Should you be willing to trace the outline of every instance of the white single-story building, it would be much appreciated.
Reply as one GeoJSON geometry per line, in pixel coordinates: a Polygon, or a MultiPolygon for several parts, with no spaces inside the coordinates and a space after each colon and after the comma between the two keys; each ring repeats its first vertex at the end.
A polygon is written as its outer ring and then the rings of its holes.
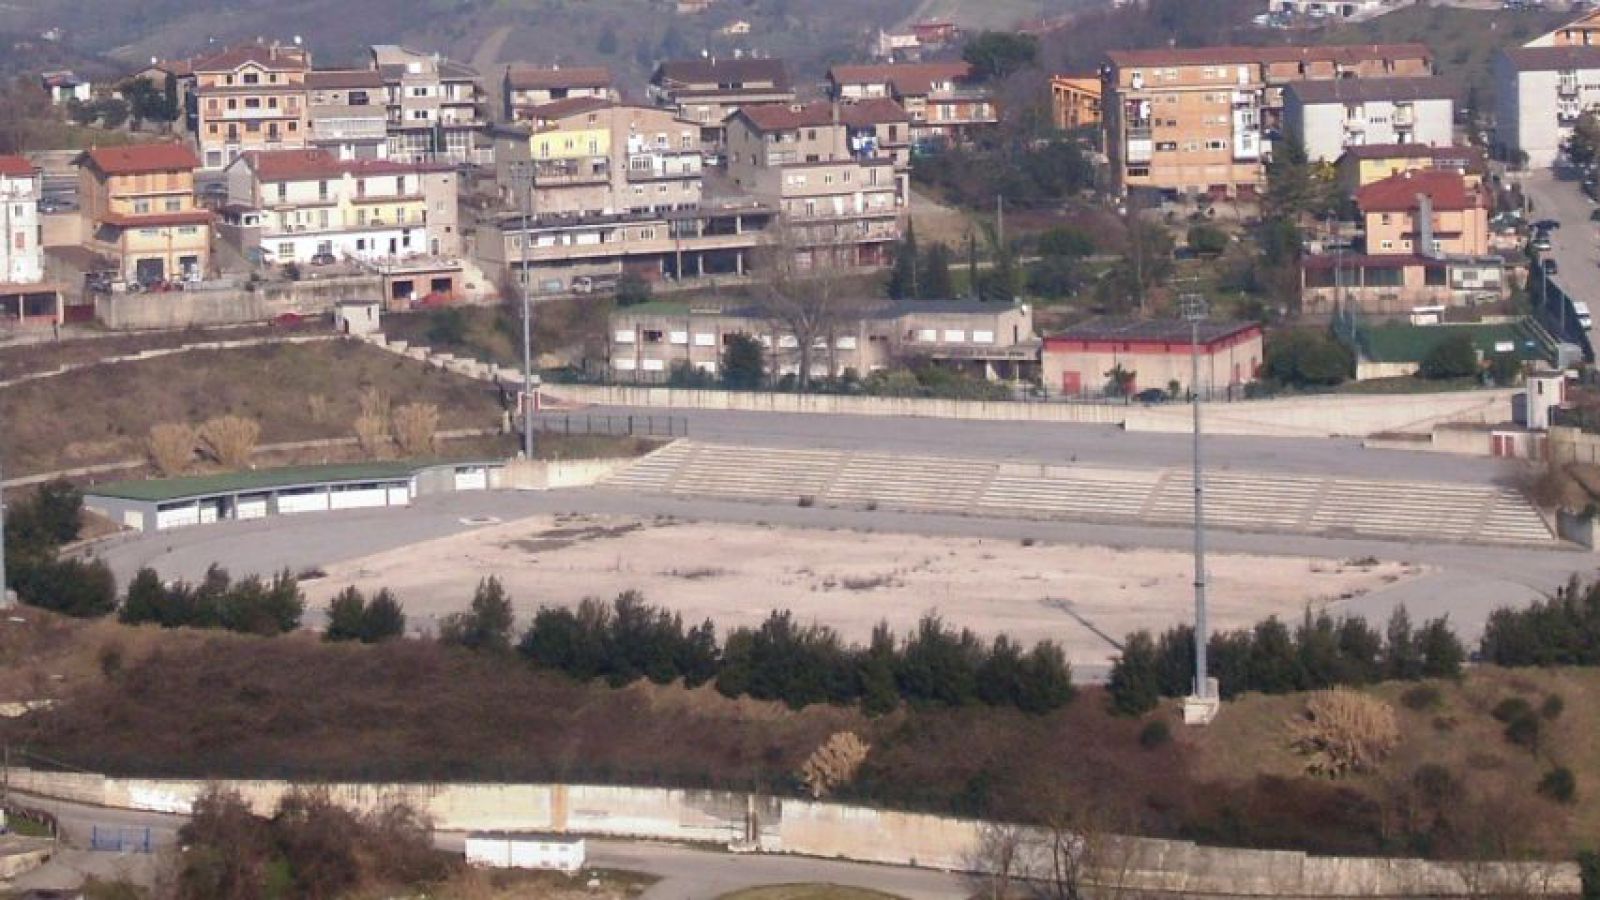
{"type": "Polygon", "coordinates": [[[482,832],[470,834],[465,840],[466,863],[474,866],[547,870],[575,873],[584,866],[586,859],[585,840],[581,837],[563,834],[535,833],[482,832]]]}

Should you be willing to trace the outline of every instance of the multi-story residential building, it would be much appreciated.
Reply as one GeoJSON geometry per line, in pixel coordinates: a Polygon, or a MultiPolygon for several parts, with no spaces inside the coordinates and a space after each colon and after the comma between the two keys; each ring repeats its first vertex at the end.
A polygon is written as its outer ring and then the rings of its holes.
{"type": "Polygon", "coordinates": [[[486,101],[481,78],[475,69],[440,56],[393,45],[372,46],[373,66],[384,82],[384,99],[388,120],[388,158],[396,161],[467,163],[484,161],[485,154],[478,153],[478,139],[487,126],[486,101]]]}
{"type": "Polygon", "coordinates": [[[621,104],[599,98],[573,98],[544,105],[546,116],[525,126],[504,127],[493,130],[497,178],[504,200],[519,209],[531,201],[531,209],[542,214],[599,214],[657,212],[695,208],[702,199],[702,164],[699,126],[663,109],[621,104]]]}
{"type": "Polygon", "coordinates": [[[1426,77],[1433,74],[1431,52],[1422,44],[1309,47],[1224,47],[1111,51],[1105,74],[1104,121],[1113,182],[1119,191],[1143,189],[1218,196],[1254,196],[1264,182],[1273,137],[1282,133],[1283,88],[1289,83],[1341,79],[1426,77]]]}
{"type": "Polygon", "coordinates": [[[1357,190],[1369,184],[1404,172],[1435,169],[1460,172],[1466,177],[1469,185],[1479,185],[1487,172],[1486,154],[1482,148],[1467,146],[1433,146],[1417,143],[1405,144],[1367,144],[1347,148],[1335,163],[1341,192],[1353,197],[1357,190]]]}
{"type": "Polygon", "coordinates": [[[1552,31],[1526,42],[1523,46],[1532,47],[1600,46],[1600,9],[1587,12],[1552,31]]]}
{"type": "Polygon", "coordinates": [[[382,264],[409,257],[447,255],[448,250],[459,249],[459,232],[455,227],[457,175],[449,166],[366,159],[342,159],[326,149],[246,154],[226,170],[230,205],[263,211],[260,240],[263,257],[277,264],[307,264],[322,256],[382,264]],[[430,191],[429,178],[437,182],[430,191]]]}
{"type": "Polygon", "coordinates": [[[742,276],[751,269],[754,255],[768,243],[768,233],[776,214],[773,203],[748,197],[723,200],[705,199],[697,207],[668,211],[617,212],[612,214],[510,214],[479,224],[475,244],[477,256],[486,269],[507,272],[513,282],[527,281],[531,290],[541,293],[598,290],[627,271],[652,280],[677,280],[716,276],[742,276]]]}
{"type": "Polygon", "coordinates": [[[650,98],[658,105],[673,109],[682,118],[700,124],[702,148],[709,154],[720,154],[725,137],[724,122],[743,105],[767,103],[790,103],[795,97],[784,62],[775,58],[727,58],[672,60],[661,63],[652,75],[648,89],[650,98]]]}
{"type": "MultiPolygon", "coordinates": [[[[853,105],[824,103],[805,105],[770,104],[745,107],[731,117],[727,128],[728,176],[741,190],[776,201],[801,265],[873,266],[887,264],[903,230],[906,187],[904,172],[899,170],[893,157],[873,139],[853,143],[844,112],[853,105]]],[[[854,105],[857,110],[879,107],[882,101],[854,105]]]]}
{"type": "Polygon", "coordinates": [[[1361,187],[1355,197],[1365,225],[1365,253],[1315,255],[1302,258],[1302,313],[1324,315],[1344,309],[1381,314],[1404,314],[1419,306],[1460,306],[1499,299],[1504,285],[1503,260],[1490,254],[1488,215],[1492,204],[1486,187],[1457,171],[1437,169],[1402,172],[1361,187]]]}
{"type": "Polygon", "coordinates": [[[618,94],[614,86],[612,73],[605,67],[542,67],[512,63],[506,68],[503,81],[504,121],[513,122],[531,120],[534,109],[559,101],[574,98],[593,98],[617,100],[618,94]]]}
{"type": "Polygon", "coordinates": [[[374,69],[312,70],[306,78],[309,99],[310,131],[309,143],[313,147],[326,150],[343,159],[383,159],[388,157],[388,115],[386,107],[386,89],[380,74],[374,69]]]}
{"type": "Polygon", "coordinates": [[[1379,9],[1386,0],[1269,0],[1269,12],[1319,18],[1334,17],[1347,18],[1371,13],[1379,9]]]}
{"type": "Polygon", "coordinates": [[[1285,91],[1285,133],[1290,139],[1299,138],[1309,161],[1335,161],[1346,148],[1368,144],[1418,144],[1432,146],[1448,146],[1453,140],[1455,86],[1441,78],[1354,78],[1291,83],[1285,91]]]}
{"type": "Polygon", "coordinates": [[[285,47],[275,43],[242,45],[193,63],[197,109],[196,138],[205,169],[222,169],[244,152],[305,148],[310,129],[306,79],[311,67],[309,54],[299,46],[285,47]]]}
{"type": "Polygon", "coordinates": [[[977,131],[998,123],[998,110],[990,90],[973,82],[971,66],[963,61],[929,63],[874,65],[844,65],[832,67],[828,75],[831,95],[836,99],[853,100],[892,98],[902,106],[911,118],[914,142],[947,141],[966,141],[977,131]]]}
{"type": "Polygon", "coordinates": [[[1496,149],[1503,158],[1539,169],[1554,164],[1580,115],[1600,100],[1600,45],[1571,44],[1503,49],[1495,60],[1495,82],[1498,109],[1496,119],[1496,149]]]}
{"type": "MultiPolygon", "coordinates": [[[[811,354],[812,377],[821,378],[853,371],[859,376],[909,361],[929,362],[993,380],[1034,381],[1038,374],[1040,342],[1035,334],[1031,306],[988,303],[922,301],[898,306],[863,300],[845,305],[860,310],[821,339],[811,354]]],[[[760,310],[745,304],[658,301],[616,310],[610,316],[609,375],[620,381],[657,382],[669,379],[675,369],[690,369],[717,375],[725,348],[735,335],[755,338],[763,345],[770,378],[799,373],[800,354],[797,340],[760,310]]]]}
{"type": "Polygon", "coordinates": [[[881,98],[846,102],[815,101],[805,104],[751,106],[735,115],[728,128],[729,170],[736,180],[753,166],[828,161],[849,158],[890,157],[901,170],[909,168],[911,123],[908,113],[894,101],[881,98]],[[743,157],[735,167],[734,156],[743,157]]]}
{"type": "Polygon", "coordinates": [[[58,323],[62,320],[61,294],[55,285],[45,283],[40,223],[37,206],[41,193],[41,177],[39,169],[23,156],[0,156],[0,241],[5,242],[0,248],[0,328],[58,323]]]}
{"type": "Polygon", "coordinates": [[[1098,75],[1060,75],[1051,78],[1053,119],[1056,127],[1063,131],[1075,131],[1079,129],[1093,128],[1098,129],[1102,120],[1102,84],[1098,75]]]}
{"type": "Polygon", "coordinates": [[[212,214],[196,205],[194,186],[199,160],[188,147],[174,142],[93,149],[79,156],[79,197],[91,247],[117,257],[122,278],[143,284],[201,277],[209,270],[212,214]]]}

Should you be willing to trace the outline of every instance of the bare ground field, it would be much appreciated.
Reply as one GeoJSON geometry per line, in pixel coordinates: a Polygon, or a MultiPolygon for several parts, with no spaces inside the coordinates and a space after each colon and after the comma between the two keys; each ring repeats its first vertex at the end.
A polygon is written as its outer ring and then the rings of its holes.
{"type": "MultiPolygon", "coordinates": [[[[758,623],[774,609],[791,608],[800,619],[833,626],[848,640],[864,641],[881,619],[903,634],[927,611],[936,611],[950,623],[990,635],[1003,632],[1028,642],[1048,638],[1062,643],[1074,665],[1105,666],[1125,634],[1140,628],[1161,629],[1190,617],[1192,570],[1187,554],[967,538],[948,538],[619,517],[540,516],[340,563],[306,586],[310,608],[320,610],[334,593],[351,584],[368,591],[387,586],[399,595],[414,626],[429,628],[438,617],[464,609],[478,578],[492,573],[504,582],[524,623],[540,605],[572,604],[634,588],[693,623],[709,618],[721,629],[758,623]]],[[[1211,622],[1220,629],[1246,626],[1269,615],[1297,619],[1308,605],[1320,609],[1420,574],[1421,568],[1403,563],[1221,555],[1211,557],[1211,622]]]]}

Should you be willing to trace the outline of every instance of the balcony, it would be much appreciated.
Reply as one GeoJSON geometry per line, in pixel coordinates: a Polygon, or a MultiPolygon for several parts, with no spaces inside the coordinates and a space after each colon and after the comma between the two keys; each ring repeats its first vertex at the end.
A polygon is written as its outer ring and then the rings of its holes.
{"type": "Polygon", "coordinates": [[[1571,97],[1575,97],[1579,95],[1580,91],[1580,86],[1576,78],[1563,78],[1558,80],[1557,90],[1558,96],[1571,97]]]}
{"type": "Polygon", "coordinates": [[[1344,130],[1348,132],[1365,132],[1367,125],[1366,121],[1362,119],[1346,119],[1343,123],[1344,130]]]}
{"type": "Polygon", "coordinates": [[[610,181],[610,169],[608,164],[573,160],[575,161],[554,161],[534,162],[534,185],[541,187],[550,187],[585,184],[604,184],[610,181]]]}

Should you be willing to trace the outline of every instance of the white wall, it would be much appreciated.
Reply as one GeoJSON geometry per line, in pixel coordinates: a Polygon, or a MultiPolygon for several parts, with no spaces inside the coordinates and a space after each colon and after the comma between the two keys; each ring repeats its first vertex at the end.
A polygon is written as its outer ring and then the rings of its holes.
{"type": "MultiPolygon", "coordinates": [[[[1311,161],[1336,161],[1346,146],[1400,143],[1394,121],[1394,103],[1387,101],[1370,101],[1362,104],[1365,128],[1359,133],[1346,133],[1345,128],[1345,103],[1289,104],[1286,111],[1291,128],[1297,128],[1303,136],[1306,153],[1311,161]]],[[[1409,143],[1436,146],[1449,146],[1453,141],[1453,102],[1446,100],[1420,100],[1412,103],[1413,114],[1409,143]]]]}
{"type": "Polygon", "coordinates": [[[348,257],[371,261],[397,256],[427,252],[429,247],[428,228],[419,224],[415,226],[363,230],[318,232],[312,231],[283,234],[263,234],[260,245],[272,261],[281,264],[292,262],[307,264],[324,245],[340,260],[348,257]],[[286,256],[283,251],[285,244],[293,251],[286,256]],[[390,244],[392,240],[396,249],[391,253],[390,244]]]}
{"type": "Polygon", "coordinates": [[[39,198],[36,179],[32,177],[23,178],[0,176],[0,241],[4,241],[4,246],[0,248],[0,282],[37,282],[43,278],[43,262],[40,225],[37,206],[39,198]]]}

